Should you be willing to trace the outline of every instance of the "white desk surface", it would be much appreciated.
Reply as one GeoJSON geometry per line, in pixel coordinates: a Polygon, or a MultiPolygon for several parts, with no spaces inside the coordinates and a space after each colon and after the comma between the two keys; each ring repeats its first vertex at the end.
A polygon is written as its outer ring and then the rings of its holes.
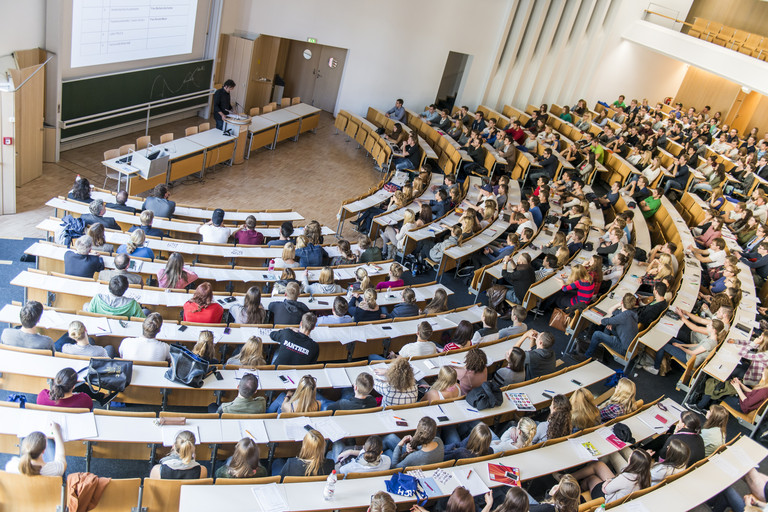
{"type": "MultiPolygon", "coordinates": [[[[447,215],[441,219],[436,219],[423,227],[418,229],[409,231],[406,236],[418,242],[427,238],[431,238],[447,230],[443,225],[451,227],[458,224],[462,214],[457,212],[455,208],[449,211],[447,215]]],[[[480,195],[475,185],[479,187],[482,183],[482,179],[476,176],[469,176],[469,186],[466,199],[475,205],[480,199],[480,195]]]]}
{"type": "MultiPolygon", "coordinates": [[[[394,192],[390,192],[381,187],[372,194],[363,198],[344,205],[343,209],[352,215],[372,207],[377,206],[394,195],[394,192]]],[[[399,186],[403,186],[406,182],[409,174],[402,171],[397,171],[390,181],[390,182],[399,186]]]]}
{"type": "Polygon", "coordinates": [[[205,148],[210,148],[219,145],[234,141],[236,141],[237,137],[224,135],[222,131],[217,129],[211,129],[184,138],[205,148]]]}
{"type": "MultiPolygon", "coordinates": [[[[572,441],[566,440],[533,450],[505,457],[447,469],[448,472],[473,470],[488,487],[495,487],[499,485],[489,479],[488,462],[497,463],[520,468],[522,480],[528,480],[580,465],[592,460],[578,443],[591,442],[604,456],[618,450],[605,439],[606,430],[601,429],[582,436],[578,436],[572,441]]],[[[371,495],[380,490],[385,490],[385,481],[390,477],[370,477],[366,478],[337,481],[334,499],[330,504],[321,499],[324,482],[277,484],[288,506],[287,510],[294,512],[364,507],[369,504],[371,495]]],[[[181,486],[180,512],[205,512],[225,501],[230,512],[253,511],[257,502],[249,485],[225,486],[181,486]]],[[[624,422],[632,431],[635,438],[639,441],[649,437],[655,432],[643,422],[658,414],[665,416],[669,422],[676,420],[680,413],[671,414],[672,407],[679,408],[672,400],[664,400],[665,405],[670,409],[665,413],[655,406],[629,418],[624,422]]],[[[396,495],[391,495],[396,502],[408,502],[414,499],[396,495]]],[[[434,471],[424,471],[428,477],[434,471]]],[[[663,510],[658,507],[648,510],[663,510]]]]}
{"type": "MultiPolygon", "coordinates": [[[[299,369],[294,371],[262,370],[244,370],[259,377],[259,390],[286,390],[286,385],[280,380],[279,375],[291,376],[295,383],[302,375],[311,375],[316,378],[318,388],[351,387],[358,375],[369,370],[367,365],[333,369],[299,369]],[[331,379],[331,372],[343,372],[348,382],[343,386],[334,386],[331,379]]],[[[1,351],[3,356],[0,360],[0,372],[53,379],[61,369],[69,367],[79,369],[88,365],[88,361],[10,351],[1,351]]],[[[163,377],[167,368],[134,364],[131,386],[158,388],[189,389],[183,385],[169,381],[163,377]]],[[[430,358],[411,361],[411,366],[425,377],[436,377],[441,366],[448,365],[459,367],[464,367],[466,352],[443,355],[437,354],[430,358]]],[[[222,381],[212,377],[206,379],[201,389],[212,390],[237,390],[243,370],[220,370],[222,381]]],[[[481,347],[488,357],[489,364],[505,360],[509,343],[501,342],[481,347]]],[[[83,322],[96,323],[83,317],[83,322]]],[[[99,328],[92,325],[95,333],[99,328]]],[[[188,337],[186,332],[178,334],[188,337]]],[[[110,320],[109,325],[118,323],[110,320]]]]}
{"type": "Polygon", "coordinates": [[[293,114],[297,115],[301,117],[307,117],[321,112],[321,109],[305,103],[298,103],[300,104],[290,106],[279,110],[284,110],[293,114]]]}
{"type": "MultiPolygon", "coordinates": [[[[406,210],[410,209],[416,213],[420,211],[420,206],[414,198],[414,201],[404,207],[393,210],[375,217],[372,221],[380,226],[387,226],[395,224],[403,219],[406,210]]],[[[430,182],[424,190],[422,194],[417,198],[419,201],[428,202],[435,199],[435,191],[432,190],[433,187],[438,187],[442,184],[444,176],[441,174],[433,173],[430,182]]]]}
{"type": "MultiPolygon", "coordinates": [[[[316,343],[343,343],[397,337],[416,336],[418,325],[423,321],[428,321],[435,331],[453,329],[463,319],[475,324],[481,321],[483,305],[476,305],[467,309],[426,318],[422,317],[412,320],[377,324],[361,323],[354,326],[317,325],[310,336],[316,343]]],[[[60,313],[51,309],[46,309],[38,325],[42,328],[58,330],[65,330],[72,320],[81,320],[92,335],[108,335],[118,337],[136,337],[142,334],[142,321],[128,321],[125,328],[116,321],[97,317],[83,317],[73,314],[60,313]]],[[[242,344],[251,336],[259,336],[265,344],[274,344],[268,334],[276,329],[251,326],[232,328],[229,335],[224,334],[225,328],[209,326],[190,326],[183,332],[178,332],[178,325],[174,322],[165,322],[156,338],[167,341],[183,341],[196,342],[202,330],[211,330],[219,343],[242,344]]],[[[19,321],[20,306],[6,305],[0,311],[0,321],[18,325],[19,321]]]]}
{"type": "MultiPolygon", "coordinates": [[[[153,227],[165,230],[188,233],[196,233],[200,224],[192,222],[180,222],[176,220],[167,220],[159,218],[155,218],[152,224],[153,227]]],[[[80,214],[90,213],[88,204],[72,200],[62,199],[57,197],[48,201],[46,205],[50,207],[80,214]]],[[[105,216],[114,218],[116,221],[133,225],[140,225],[141,221],[139,216],[124,212],[114,210],[110,210],[105,216]]],[[[257,227],[258,231],[268,238],[278,238],[280,235],[280,228],[276,227],[257,227]]],[[[336,232],[326,226],[321,227],[323,235],[331,235],[336,232]]],[[[294,229],[294,237],[303,234],[304,227],[299,227],[294,229]]]]}
{"type": "MultiPolygon", "coordinates": [[[[346,438],[379,434],[412,432],[422,417],[429,416],[435,418],[444,414],[450,419],[446,422],[438,422],[444,425],[462,423],[472,419],[482,419],[514,411],[514,407],[505,395],[502,405],[475,413],[467,410],[469,406],[465,400],[458,400],[438,406],[423,405],[409,409],[398,410],[394,414],[409,423],[406,427],[398,426],[390,413],[363,413],[333,417],[333,421],[342,429],[346,438]]],[[[88,438],[95,441],[157,443],[162,442],[162,429],[154,425],[154,418],[139,418],[96,416],[97,436],[88,438]]],[[[580,388],[571,381],[576,379],[586,385],[594,384],[610,376],[614,371],[597,361],[546,380],[518,388],[514,391],[527,393],[533,403],[543,408],[550,400],[541,394],[545,389],[552,389],[558,393],[569,394],[580,388]]],[[[242,437],[238,420],[220,419],[188,419],[187,425],[199,427],[201,443],[237,443],[242,437]]],[[[0,408],[0,434],[17,434],[19,426],[29,421],[24,418],[39,416],[41,422],[48,417],[48,412],[26,409],[0,408]]],[[[286,426],[292,423],[308,424],[325,418],[278,419],[250,420],[264,424],[269,442],[293,441],[297,440],[286,432],[286,426]]],[[[643,436],[632,428],[635,438],[643,436]]],[[[208,378],[215,382],[215,378],[208,378]]]]}
{"type": "MultiPolygon", "coordinates": [[[[244,221],[249,215],[253,215],[258,222],[270,222],[299,221],[304,220],[304,217],[298,213],[293,211],[285,212],[252,212],[225,211],[224,220],[232,222],[237,221],[244,221]]],[[[177,204],[174,213],[174,217],[188,217],[209,220],[212,218],[213,209],[182,206],[177,204]]],[[[115,203],[115,194],[100,191],[92,190],[91,195],[92,199],[102,199],[107,203],[115,203]]],[[[129,198],[126,202],[126,205],[140,210],[143,205],[143,200],[129,198]]]]}
{"type": "Polygon", "coordinates": [[[505,159],[499,155],[497,150],[487,142],[484,142],[482,146],[488,153],[492,155],[497,163],[506,165],[507,163],[506,159],[505,159]]]}
{"type": "MultiPolygon", "coordinates": [[[[201,152],[204,148],[200,148],[202,147],[186,137],[154,146],[151,150],[153,151],[157,148],[166,149],[170,155],[171,161],[184,157],[188,155],[201,152]]],[[[142,150],[141,152],[146,152],[146,150],[142,150]]]]}
{"type": "Polygon", "coordinates": [[[248,128],[249,132],[258,132],[276,127],[278,123],[269,119],[265,118],[261,116],[254,116],[251,120],[251,122],[248,128]]]}
{"type": "Polygon", "coordinates": [[[690,510],[703,503],[733,484],[761,462],[768,455],[768,451],[764,446],[745,436],[741,438],[723,452],[714,456],[706,463],[674,481],[638,498],[629,501],[613,509],[617,512],[630,512],[664,510],[690,510]]]}
{"type": "MultiPolygon", "coordinates": [[[[236,269],[223,269],[204,266],[185,265],[185,268],[197,274],[200,280],[256,282],[271,282],[279,280],[281,272],[280,270],[269,271],[268,268],[236,269]]],[[[358,268],[364,268],[367,272],[369,277],[387,276],[392,262],[383,262],[376,265],[364,264],[341,268],[333,268],[335,281],[343,281],[356,279],[355,273],[358,268]]],[[[64,255],[69,249],[65,247],[45,242],[37,242],[25,250],[25,253],[39,257],[63,261],[64,255]]],[[[156,275],[160,270],[165,268],[167,262],[161,261],[142,261],[139,273],[156,275]]],[[[114,270],[114,256],[102,256],[106,267],[114,270]]],[[[320,271],[310,269],[308,279],[311,283],[318,281],[320,271]]],[[[296,269],[297,279],[301,279],[306,270],[296,269]]]]}
{"type": "Polygon", "coordinates": [[[300,120],[301,116],[285,109],[280,109],[275,111],[261,115],[261,117],[274,122],[280,125],[287,124],[300,120]]]}
{"type": "MultiPolygon", "coordinates": [[[[11,281],[12,285],[80,296],[88,299],[100,293],[108,294],[108,285],[97,282],[87,282],[56,276],[49,276],[32,272],[22,271],[11,281]]],[[[160,291],[146,289],[129,288],[124,297],[132,298],[144,306],[161,305],[171,307],[181,307],[192,298],[193,293],[185,292],[160,291]]],[[[304,303],[310,310],[317,311],[331,310],[336,294],[314,298],[307,296],[299,296],[298,301],[304,303]]],[[[442,289],[449,295],[453,294],[452,290],[440,284],[412,287],[418,302],[430,301],[438,289],[442,289]]],[[[378,304],[386,307],[395,305],[402,302],[402,292],[398,291],[387,292],[381,291],[377,300],[378,304]]],[[[281,296],[263,296],[261,302],[266,309],[271,302],[282,302],[286,298],[281,296]]],[[[235,301],[220,303],[224,309],[228,309],[235,305],[243,305],[244,297],[238,296],[235,301]]],[[[214,293],[213,300],[217,301],[229,296],[228,294],[214,293]]]]}

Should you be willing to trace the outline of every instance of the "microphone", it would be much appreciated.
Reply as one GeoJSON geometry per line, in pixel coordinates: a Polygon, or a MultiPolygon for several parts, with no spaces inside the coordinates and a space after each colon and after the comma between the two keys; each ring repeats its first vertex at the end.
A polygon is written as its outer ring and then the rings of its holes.
{"type": "MultiPolygon", "coordinates": [[[[242,113],[244,114],[244,107],[236,101],[235,104],[236,107],[238,107],[239,106],[242,113]]],[[[236,114],[237,112],[237,108],[236,109],[236,114]]]]}

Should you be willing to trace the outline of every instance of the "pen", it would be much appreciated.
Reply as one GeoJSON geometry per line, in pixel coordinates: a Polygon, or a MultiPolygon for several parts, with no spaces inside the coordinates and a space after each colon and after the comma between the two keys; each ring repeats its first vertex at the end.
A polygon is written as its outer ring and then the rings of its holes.
{"type": "Polygon", "coordinates": [[[295,384],[295,383],[290,376],[286,376],[286,379],[287,377],[289,381],[293,384],[295,384]]]}
{"type": "Polygon", "coordinates": [[[250,437],[254,440],[252,441],[256,441],[255,435],[254,437],[253,434],[251,434],[249,430],[246,429],[245,431],[248,435],[250,437]]]}
{"type": "Polygon", "coordinates": [[[405,421],[404,419],[396,416],[393,416],[394,419],[401,421],[405,421]]]}
{"type": "Polygon", "coordinates": [[[544,391],[553,395],[557,394],[556,393],[556,392],[551,390],[545,389],[544,391]]]}
{"type": "Polygon", "coordinates": [[[466,479],[467,477],[467,481],[469,479],[473,471],[471,468],[468,473],[466,479]]]}
{"type": "Polygon", "coordinates": [[[444,411],[440,405],[438,403],[438,407],[441,412],[441,413],[445,414],[444,411]]]}
{"type": "Polygon", "coordinates": [[[470,412],[476,413],[480,412],[478,410],[470,408],[465,409],[470,412]]]}

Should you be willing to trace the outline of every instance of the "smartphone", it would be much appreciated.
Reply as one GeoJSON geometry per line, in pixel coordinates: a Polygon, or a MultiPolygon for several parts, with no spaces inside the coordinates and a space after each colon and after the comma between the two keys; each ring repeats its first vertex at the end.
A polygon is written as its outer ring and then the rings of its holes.
{"type": "Polygon", "coordinates": [[[226,336],[227,335],[231,333],[231,329],[228,325],[224,330],[223,332],[226,336]]]}
{"type": "Polygon", "coordinates": [[[405,421],[396,421],[396,424],[397,426],[406,427],[408,426],[408,423],[405,421]]]}
{"type": "Polygon", "coordinates": [[[389,326],[384,325],[383,327],[382,325],[382,329],[387,330],[391,330],[392,328],[393,327],[389,326]]]}
{"type": "Polygon", "coordinates": [[[441,416],[436,419],[440,422],[444,422],[449,421],[449,418],[446,416],[441,416]]]}
{"type": "Polygon", "coordinates": [[[547,398],[550,399],[554,398],[553,397],[551,394],[544,392],[543,391],[542,395],[547,398]]]}
{"type": "Polygon", "coordinates": [[[330,304],[326,301],[322,301],[318,300],[318,304],[323,305],[327,305],[330,304]]]}
{"type": "Polygon", "coordinates": [[[188,326],[184,325],[180,325],[178,329],[179,332],[183,332],[187,330],[188,326]]]}
{"type": "Polygon", "coordinates": [[[571,379],[571,382],[579,386],[580,386],[583,384],[579,381],[574,379],[571,379]]]}
{"type": "Polygon", "coordinates": [[[314,430],[313,429],[313,427],[311,425],[307,424],[308,425],[304,425],[304,429],[308,431],[314,430]]]}
{"type": "Polygon", "coordinates": [[[278,376],[283,383],[287,383],[288,381],[287,377],[283,375],[280,375],[278,376]]]}
{"type": "Polygon", "coordinates": [[[121,327],[126,328],[128,327],[128,323],[124,320],[118,320],[119,323],[121,327]]]}
{"type": "Polygon", "coordinates": [[[234,302],[237,300],[234,296],[230,296],[226,298],[225,301],[229,303],[234,302]]]}
{"type": "Polygon", "coordinates": [[[220,372],[216,371],[213,372],[213,373],[216,379],[216,380],[221,381],[224,379],[220,372]]]}
{"type": "Polygon", "coordinates": [[[514,473],[515,472],[508,471],[506,473],[505,471],[505,476],[515,482],[516,482],[519,480],[519,476],[514,473]]]}

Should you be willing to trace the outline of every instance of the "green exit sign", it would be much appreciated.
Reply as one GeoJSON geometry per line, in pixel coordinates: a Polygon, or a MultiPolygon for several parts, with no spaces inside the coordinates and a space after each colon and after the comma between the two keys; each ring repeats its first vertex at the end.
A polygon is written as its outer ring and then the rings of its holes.
{"type": "Polygon", "coordinates": [[[310,38],[312,37],[308,38],[307,37],[307,42],[314,44],[318,43],[316,38],[310,38]]]}

